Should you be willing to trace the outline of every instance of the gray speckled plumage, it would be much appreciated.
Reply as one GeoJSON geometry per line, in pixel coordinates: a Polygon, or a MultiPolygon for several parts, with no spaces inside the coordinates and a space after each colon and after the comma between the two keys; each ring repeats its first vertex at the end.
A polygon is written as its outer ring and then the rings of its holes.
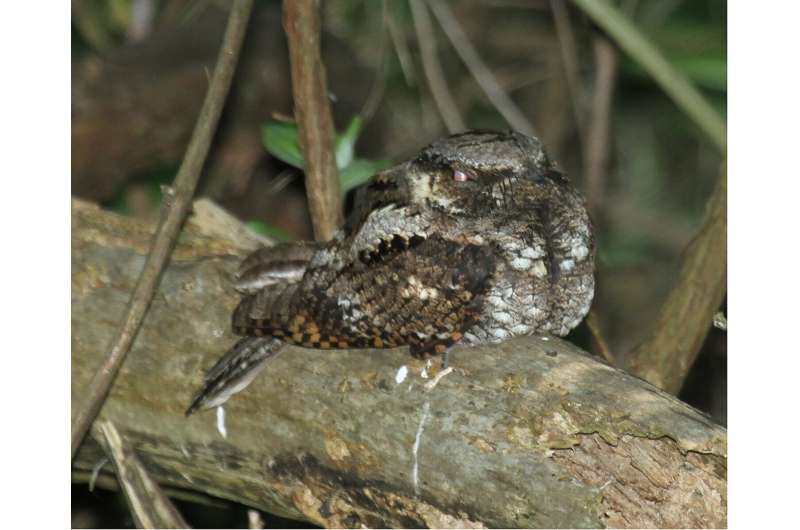
{"type": "MultiPolygon", "coordinates": [[[[514,132],[471,131],[447,137],[424,148],[414,159],[376,175],[356,193],[353,210],[345,226],[330,242],[287,244],[260,250],[242,264],[238,286],[244,296],[232,319],[235,333],[266,341],[283,341],[314,348],[385,347],[408,345],[413,355],[421,357],[441,353],[455,343],[485,343],[533,333],[567,334],[587,315],[594,293],[594,240],[591,223],[580,194],[550,160],[539,140],[514,132]]],[[[221,389],[232,387],[219,364],[230,364],[229,373],[241,373],[234,365],[248,356],[230,352],[210,373],[194,407],[212,402],[221,389]]],[[[249,350],[259,351],[257,342],[243,342],[249,350]]]]}

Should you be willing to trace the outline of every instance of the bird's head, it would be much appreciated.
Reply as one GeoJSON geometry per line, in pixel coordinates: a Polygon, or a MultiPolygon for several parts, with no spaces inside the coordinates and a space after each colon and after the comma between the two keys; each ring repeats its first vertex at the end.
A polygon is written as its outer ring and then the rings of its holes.
{"type": "Polygon", "coordinates": [[[484,215],[487,209],[494,210],[508,207],[511,203],[522,204],[531,204],[545,200],[565,184],[568,179],[552,163],[539,139],[514,132],[469,131],[444,138],[422,149],[416,157],[407,163],[404,171],[410,201],[421,208],[431,208],[453,215],[484,215]]]}

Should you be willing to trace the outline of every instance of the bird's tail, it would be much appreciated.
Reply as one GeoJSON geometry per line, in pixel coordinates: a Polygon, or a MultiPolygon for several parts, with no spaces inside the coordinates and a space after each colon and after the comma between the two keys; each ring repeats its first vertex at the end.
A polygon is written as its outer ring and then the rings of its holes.
{"type": "Polygon", "coordinates": [[[206,374],[202,388],[195,397],[186,412],[186,417],[198,410],[210,408],[223,404],[232,396],[248,386],[265,365],[267,361],[277,355],[282,348],[283,344],[280,340],[269,337],[245,337],[237,342],[206,374]]]}

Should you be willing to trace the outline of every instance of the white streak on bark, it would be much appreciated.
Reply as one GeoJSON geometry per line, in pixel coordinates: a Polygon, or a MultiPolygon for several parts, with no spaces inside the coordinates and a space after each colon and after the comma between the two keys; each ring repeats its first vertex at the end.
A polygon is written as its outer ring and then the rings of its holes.
{"type": "Polygon", "coordinates": [[[224,407],[220,405],[217,408],[216,414],[217,424],[217,429],[223,438],[227,438],[227,432],[225,424],[225,412],[224,407]]]}
{"type": "Polygon", "coordinates": [[[419,478],[418,452],[425,423],[428,417],[430,410],[430,402],[426,401],[423,406],[422,414],[412,449],[413,462],[412,473],[412,478],[415,494],[419,496],[419,478]]]}

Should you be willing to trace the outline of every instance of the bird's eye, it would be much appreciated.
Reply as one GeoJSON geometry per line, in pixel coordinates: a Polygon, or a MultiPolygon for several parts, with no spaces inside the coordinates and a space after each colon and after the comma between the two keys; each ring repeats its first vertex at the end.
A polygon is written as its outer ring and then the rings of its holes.
{"type": "Polygon", "coordinates": [[[456,169],[454,169],[453,172],[453,180],[457,182],[465,182],[470,179],[469,178],[469,177],[466,173],[456,169]]]}

